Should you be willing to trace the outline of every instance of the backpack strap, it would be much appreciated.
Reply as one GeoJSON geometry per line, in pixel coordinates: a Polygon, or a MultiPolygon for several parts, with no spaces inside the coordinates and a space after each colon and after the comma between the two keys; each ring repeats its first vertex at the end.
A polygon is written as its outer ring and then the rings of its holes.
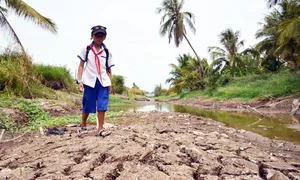
{"type": "Polygon", "coordinates": [[[88,46],[86,47],[86,51],[85,62],[87,63],[89,51],[90,51],[90,46],[88,46]]]}
{"type": "Polygon", "coordinates": [[[105,46],[104,50],[106,54],[106,64],[105,62],[107,72],[111,73],[109,72],[111,72],[109,67],[108,66],[108,61],[110,54],[109,55],[109,51],[105,46]]]}
{"type": "MultiPolygon", "coordinates": [[[[110,56],[109,51],[106,47],[104,43],[103,42],[103,47],[106,54],[106,64],[105,62],[106,70],[110,73],[111,72],[109,66],[108,68],[108,64],[109,54],[110,56]]],[[[86,53],[85,60],[86,64],[88,60],[88,55],[90,50],[91,50],[90,46],[87,46],[86,49],[86,53]]]]}

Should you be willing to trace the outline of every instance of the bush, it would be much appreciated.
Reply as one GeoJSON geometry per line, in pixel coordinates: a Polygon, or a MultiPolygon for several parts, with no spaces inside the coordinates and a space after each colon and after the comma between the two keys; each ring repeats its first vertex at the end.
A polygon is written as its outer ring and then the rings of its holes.
{"type": "Polygon", "coordinates": [[[141,96],[145,96],[145,92],[139,89],[133,88],[127,88],[126,93],[127,91],[127,96],[132,97],[139,95],[141,96]]]}
{"type": "Polygon", "coordinates": [[[76,90],[76,86],[75,81],[71,75],[71,74],[67,68],[65,67],[55,66],[39,64],[34,64],[33,66],[33,70],[36,75],[37,76],[38,76],[42,83],[44,85],[55,90],[61,90],[66,89],[64,90],[75,92],[76,90]]]}
{"type": "Polygon", "coordinates": [[[0,91],[5,93],[15,95],[19,97],[32,98],[47,98],[54,99],[58,97],[53,90],[44,85],[49,85],[49,81],[58,81],[68,90],[75,91],[76,89],[75,83],[70,74],[64,67],[60,67],[37,65],[33,65],[30,56],[26,58],[20,53],[7,50],[2,54],[0,56],[0,91]]]}
{"type": "MultiPolygon", "coordinates": [[[[241,77],[238,77],[233,80],[231,80],[228,84],[224,86],[222,82],[218,83],[214,87],[206,89],[203,91],[196,91],[190,92],[186,94],[181,94],[181,98],[185,97],[186,98],[193,98],[199,96],[206,96],[215,98],[220,99],[229,99],[238,98],[242,100],[249,100],[255,98],[270,96],[275,97],[292,95],[300,92],[300,83],[299,79],[300,75],[300,72],[296,72],[292,73],[286,71],[282,71],[277,73],[266,73],[258,75],[249,75],[241,77]]],[[[226,80],[226,77],[222,78],[226,80]]]]}
{"type": "Polygon", "coordinates": [[[154,91],[154,96],[157,97],[161,95],[162,95],[162,89],[161,85],[156,85],[154,91]]]}
{"type": "Polygon", "coordinates": [[[113,94],[117,93],[118,94],[122,94],[126,89],[124,83],[125,85],[125,81],[123,76],[117,75],[113,75],[112,82],[112,92],[113,94]]]}
{"type": "Polygon", "coordinates": [[[9,94],[13,94],[18,96],[29,97],[29,98],[35,96],[31,93],[32,89],[30,85],[33,81],[37,80],[33,72],[32,74],[31,65],[31,61],[28,59],[24,58],[21,54],[14,52],[7,52],[1,55],[0,56],[0,91],[3,91],[9,94]]]}

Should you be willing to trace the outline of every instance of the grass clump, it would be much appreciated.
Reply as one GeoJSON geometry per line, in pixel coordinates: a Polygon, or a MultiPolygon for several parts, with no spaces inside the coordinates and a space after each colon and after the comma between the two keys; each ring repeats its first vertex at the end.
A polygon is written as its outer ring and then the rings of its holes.
{"type": "Polygon", "coordinates": [[[76,86],[75,81],[68,69],[66,67],[56,66],[47,65],[39,64],[34,64],[33,66],[33,70],[36,76],[38,76],[42,84],[48,87],[56,90],[60,90],[64,89],[68,91],[75,92],[76,90],[76,86]]]}
{"type": "Polygon", "coordinates": [[[4,53],[0,54],[0,93],[4,93],[8,95],[27,98],[38,98],[57,99],[58,97],[53,90],[66,90],[69,92],[77,92],[75,81],[72,77],[70,72],[64,67],[53,66],[47,65],[37,64],[33,64],[30,57],[25,57],[20,53],[12,51],[6,50],[4,53]]]}
{"type": "Polygon", "coordinates": [[[237,78],[231,81],[225,86],[219,86],[215,88],[206,89],[202,91],[195,91],[180,95],[181,98],[193,98],[199,96],[205,96],[210,98],[221,99],[219,100],[228,99],[238,99],[248,101],[256,98],[269,97],[274,97],[287,96],[295,94],[300,92],[300,82],[299,78],[300,76],[300,72],[291,73],[286,71],[275,73],[268,73],[257,75],[250,75],[237,78]]]}

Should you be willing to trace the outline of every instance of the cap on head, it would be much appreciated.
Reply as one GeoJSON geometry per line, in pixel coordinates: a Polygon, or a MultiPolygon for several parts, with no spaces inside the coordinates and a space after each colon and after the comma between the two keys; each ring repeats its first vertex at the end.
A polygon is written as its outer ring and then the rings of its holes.
{"type": "Polygon", "coordinates": [[[94,35],[98,33],[101,33],[105,35],[106,36],[107,35],[106,28],[106,27],[99,25],[95,26],[90,29],[92,30],[91,34],[94,35]]]}

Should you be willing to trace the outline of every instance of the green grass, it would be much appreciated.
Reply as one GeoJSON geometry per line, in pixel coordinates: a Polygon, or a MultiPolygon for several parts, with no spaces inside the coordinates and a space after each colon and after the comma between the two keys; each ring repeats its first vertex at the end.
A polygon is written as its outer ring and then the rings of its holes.
{"type": "MultiPolygon", "coordinates": [[[[55,117],[51,117],[48,113],[43,111],[41,106],[37,103],[35,99],[29,99],[19,98],[15,96],[8,96],[2,93],[0,96],[0,129],[4,129],[8,131],[16,133],[21,132],[28,131],[37,130],[41,127],[44,128],[48,128],[56,126],[59,126],[72,123],[81,123],[81,116],[73,116],[55,117]],[[22,126],[11,120],[9,120],[7,116],[3,111],[4,108],[16,109],[27,114],[29,119],[27,123],[22,125],[22,126]]],[[[114,122],[118,120],[124,113],[123,109],[127,107],[131,107],[134,102],[130,100],[125,100],[116,95],[110,95],[109,108],[106,114],[106,122],[114,122]],[[120,108],[118,111],[118,106],[120,108]]],[[[64,102],[71,103],[71,100],[67,98],[73,98],[69,96],[65,92],[61,92],[56,96],[64,97],[64,102]]],[[[96,114],[91,114],[88,120],[88,123],[96,123],[96,114]]],[[[60,100],[51,100],[52,103],[59,103],[60,100]]]]}
{"type": "Polygon", "coordinates": [[[117,95],[113,95],[111,94],[109,98],[109,106],[121,106],[129,104],[133,104],[135,102],[132,100],[128,100],[122,99],[117,95]]]}
{"type": "MultiPolygon", "coordinates": [[[[32,64],[31,59],[25,59],[20,53],[8,51],[0,55],[0,128],[8,130],[6,131],[16,132],[28,130],[36,130],[41,127],[45,128],[62,125],[70,123],[81,123],[81,116],[61,117],[51,117],[48,113],[43,111],[40,105],[38,105],[39,98],[46,99],[52,105],[64,103],[75,105],[74,96],[80,97],[81,99],[82,94],[78,94],[77,88],[74,80],[66,67],[55,66],[39,64],[32,64]],[[27,123],[22,125],[9,119],[3,110],[5,108],[14,109],[27,114],[29,119],[27,123]],[[59,91],[55,91],[57,87],[59,91]]],[[[133,104],[134,101],[121,99],[119,96],[111,95],[109,103],[110,107],[126,107],[128,105],[133,104]]],[[[122,113],[116,112],[116,108],[112,111],[107,111],[106,116],[109,121],[112,121],[122,115],[122,113]]],[[[143,90],[135,90],[131,93],[136,94],[143,93],[143,90]]],[[[91,115],[90,122],[95,122],[95,115],[91,115]]]]}
{"type": "Polygon", "coordinates": [[[65,67],[48,65],[38,64],[34,64],[33,66],[33,70],[36,76],[38,76],[43,84],[48,87],[52,87],[55,85],[72,92],[75,92],[76,90],[76,86],[75,81],[68,69],[65,67]]]}
{"type": "Polygon", "coordinates": [[[245,101],[252,100],[257,98],[286,96],[298,93],[300,92],[300,72],[295,73],[285,72],[281,72],[277,73],[267,73],[259,75],[252,75],[236,78],[227,85],[223,87],[218,87],[214,89],[208,89],[201,91],[190,92],[186,94],[181,95],[182,98],[193,98],[199,96],[204,96],[221,100],[228,99],[237,99],[245,101]]]}
{"type": "Polygon", "coordinates": [[[166,96],[161,96],[155,97],[155,101],[160,102],[166,102],[172,99],[180,98],[178,97],[180,96],[176,93],[173,92],[168,95],[166,96]]]}
{"type": "Polygon", "coordinates": [[[69,71],[64,67],[53,66],[47,65],[42,65],[32,64],[32,61],[30,59],[26,59],[20,54],[16,52],[9,52],[5,54],[0,54],[0,93],[4,93],[12,96],[14,95],[19,97],[32,98],[38,98],[57,99],[57,96],[55,96],[54,87],[63,87],[60,89],[70,92],[77,92],[76,84],[69,71]]]}

